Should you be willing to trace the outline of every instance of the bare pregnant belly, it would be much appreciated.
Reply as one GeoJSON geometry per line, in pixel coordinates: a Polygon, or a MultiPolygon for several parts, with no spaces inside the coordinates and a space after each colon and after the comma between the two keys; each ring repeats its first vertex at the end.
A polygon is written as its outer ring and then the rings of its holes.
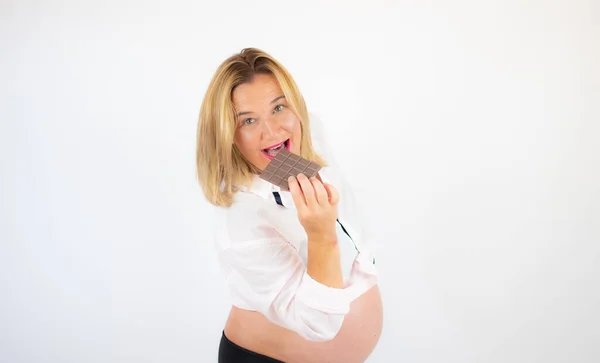
{"type": "Polygon", "coordinates": [[[278,326],[268,321],[262,314],[233,307],[225,327],[225,334],[234,343],[247,349],[278,359],[287,363],[363,363],[374,349],[380,337],[382,329],[383,310],[380,293],[377,284],[369,290],[352,302],[350,311],[345,318],[342,327],[334,339],[326,342],[311,342],[306,340],[290,330],[278,326]]]}

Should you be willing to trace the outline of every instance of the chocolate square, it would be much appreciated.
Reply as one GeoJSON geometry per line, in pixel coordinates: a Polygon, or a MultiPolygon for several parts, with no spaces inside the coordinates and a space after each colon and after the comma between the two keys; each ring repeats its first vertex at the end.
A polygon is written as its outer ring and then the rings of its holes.
{"type": "Polygon", "coordinates": [[[322,167],[315,163],[303,158],[298,155],[289,152],[287,149],[283,148],[269,163],[259,176],[263,179],[273,184],[278,186],[284,190],[289,190],[287,181],[290,176],[296,176],[301,173],[307,176],[308,178],[316,176],[318,172],[322,167]]]}

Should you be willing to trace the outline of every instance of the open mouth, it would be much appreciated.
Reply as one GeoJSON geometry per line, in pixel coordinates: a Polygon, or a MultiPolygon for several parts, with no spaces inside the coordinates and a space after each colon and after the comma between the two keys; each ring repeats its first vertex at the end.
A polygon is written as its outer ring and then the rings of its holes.
{"type": "Polygon", "coordinates": [[[290,140],[288,139],[278,144],[277,144],[261,150],[263,154],[267,157],[272,160],[277,154],[278,152],[284,148],[286,148],[289,152],[290,148],[290,140]]]}

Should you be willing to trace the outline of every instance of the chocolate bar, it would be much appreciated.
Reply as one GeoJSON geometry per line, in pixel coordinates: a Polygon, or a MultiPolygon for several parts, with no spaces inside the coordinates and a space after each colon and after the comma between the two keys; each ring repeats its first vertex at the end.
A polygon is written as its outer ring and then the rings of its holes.
{"type": "Polygon", "coordinates": [[[289,190],[288,183],[288,178],[291,176],[296,176],[301,173],[305,175],[309,178],[316,176],[318,172],[322,167],[319,165],[290,152],[286,149],[284,147],[269,163],[259,176],[263,179],[273,184],[278,186],[284,190],[289,190]]]}

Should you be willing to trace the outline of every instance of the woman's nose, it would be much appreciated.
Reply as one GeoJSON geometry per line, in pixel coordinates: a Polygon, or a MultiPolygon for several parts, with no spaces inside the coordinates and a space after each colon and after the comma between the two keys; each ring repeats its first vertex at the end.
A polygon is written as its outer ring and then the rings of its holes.
{"type": "Polygon", "coordinates": [[[266,118],[264,124],[263,122],[264,127],[263,129],[264,133],[268,136],[272,136],[276,134],[278,130],[279,126],[277,122],[272,118],[266,118]]]}

